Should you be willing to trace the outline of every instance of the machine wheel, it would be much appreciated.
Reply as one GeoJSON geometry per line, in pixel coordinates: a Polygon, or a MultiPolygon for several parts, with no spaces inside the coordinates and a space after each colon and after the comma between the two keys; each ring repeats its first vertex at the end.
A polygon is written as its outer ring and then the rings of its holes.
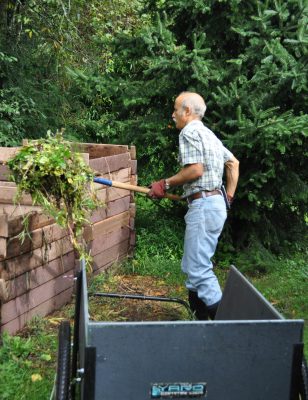
{"type": "Polygon", "coordinates": [[[305,357],[302,362],[301,371],[300,393],[300,399],[303,400],[308,400],[308,369],[306,359],[305,361],[305,357]]]}
{"type": "Polygon", "coordinates": [[[56,387],[56,400],[69,400],[70,396],[70,364],[71,342],[71,330],[69,321],[63,321],[60,325],[59,331],[58,358],[57,368],[56,387]]]}

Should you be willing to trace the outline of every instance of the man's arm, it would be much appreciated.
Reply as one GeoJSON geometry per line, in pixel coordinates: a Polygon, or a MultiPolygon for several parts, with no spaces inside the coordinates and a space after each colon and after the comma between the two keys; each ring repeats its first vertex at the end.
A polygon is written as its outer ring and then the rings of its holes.
{"type": "Polygon", "coordinates": [[[234,157],[233,157],[225,163],[226,183],[226,191],[229,198],[229,200],[233,198],[237,186],[239,175],[239,161],[234,157]]]}
{"type": "Polygon", "coordinates": [[[202,163],[195,163],[193,164],[188,164],[183,167],[177,174],[165,180],[163,179],[157,182],[153,182],[150,186],[151,190],[148,194],[149,197],[158,199],[164,197],[166,192],[166,182],[170,187],[182,185],[188,182],[193,181],[202,176],[204,169],[202,163]]]}
{"type": "Polygon", "coordinates": [[[194,164],[188,164],[183,167],[177,174],[171,177],[166,179],[166,183],[168,183],[171,187],[175,186],[179,186],[184,184],[195,180],[202,176],[204,171],[204,168],[202,163],[196,163],[194,164]]]}

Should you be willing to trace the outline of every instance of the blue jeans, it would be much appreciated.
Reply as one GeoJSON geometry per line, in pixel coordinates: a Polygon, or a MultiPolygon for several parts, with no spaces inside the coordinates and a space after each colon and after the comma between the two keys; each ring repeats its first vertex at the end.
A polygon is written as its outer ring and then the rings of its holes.
{"type": "Polygon", "coordinates": [[[213,265],[211,261],[216,249],[219,237],[222,231],[227,216],[225,203],[222,195],[215,195],[194,200],[189,206],[187,214],[185,216],[186,227],[184,243],[184,253],[182,261],[182,270],[187,276],[186,287],[190,290],[197,291],[199,298],[208,306],[215,304],[221,299],[222,294],[220,286],[217,278],[213,271],[213,265]]]}

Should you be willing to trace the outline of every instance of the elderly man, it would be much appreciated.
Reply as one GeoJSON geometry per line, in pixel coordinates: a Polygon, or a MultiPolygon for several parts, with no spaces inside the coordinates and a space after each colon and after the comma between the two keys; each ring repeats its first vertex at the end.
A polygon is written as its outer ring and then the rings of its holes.
{"type": "Polygon", "coordinates": [[[216,276],[213,271],[213,265],[211,261],[216,249],[219,237],[222,231],[227,215],[225,202],[221,190],[223,173],[226,172],[226,190],[228,199],[231,204],[236,189],[239,173],[239,162],[228,149],[224,147],[222,143],[211,130],[206,127],[201,121],[206,110],[205,102],[199,94],[190,92],[183,92],[176,99],[172,116],[177,128],[181,131],[179,137],[179,160],[183,168],[174,176],[152,183],[149,198],[163,198],[168,188],[183,185],[184,195],[188,204],[188,211],[185,217],[186,227],[184,243],[184,253],[182,261],[182,270],[187,276],[186,284],[190,306],[197,319],[203,320],[214,319],[222,294],[220,286],[216,276]]]}

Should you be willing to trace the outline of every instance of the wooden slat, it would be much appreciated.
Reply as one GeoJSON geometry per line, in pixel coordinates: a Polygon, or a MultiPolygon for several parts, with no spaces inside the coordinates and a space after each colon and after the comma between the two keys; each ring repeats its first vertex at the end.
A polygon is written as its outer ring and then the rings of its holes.
{"type": "Polygon", "coordinates": [[[94,240],[88,243],[88,248],[92,257],[100,253],[105,251],[110,248],[120,243],[129,238],[130,233],[130,229],[127,227],[121,227],[120,229],[97,236],[95,236],[94,240]]]}
{"type": "Polygon", "coordinates": [[[135,231],[131,231],[130,236],[130,246],[135,246],[136,242],[136,235],[135,231]]]}
{"type": "MultiPolygon", "coordinates": [[[[35,212],[30,212],[28,218],[28,231],[30,232],[43,227],[54,223],[54,220],[50,217],[44,214],[35,212]]],[[[19,215],[18,217],[12,218],[8,218],[8,224],[7,233],[8,237],[12,237],[16,236],[24,230],[23,221],[26,215],[19,215]]]]}
{"type": "Polygon", "coordinates": [[[130,241],[126,240],[98,254],[93,257],[93,271],[94,271],[105,266],[110,263],[114,263],[118,261],[120,257],[125,255],[128,251],[129,246],[129,242],[130,241]]]}
{"type": "Polygon", "coordinates": [[[112,156],[90,159],[89,164],[92,169],[101,173],[102,174],[104,174],[116,171],[123,168],[128,168],[131,166],[129,165],[130,159],[130,154],[128,153],[123,153],[125,154],[120,154],[112,156]]]}
{"type": "Polygon", "coordinates": [[[8,227],[8,215],[6,214],[0,214],[0,237],[8,237],[9,232],[8,227]]]}
{"type": "Polygon", "coordinates": [[[80,151],[85,153],[89,153],[90,160],[91,159],[95,159],[95,158],[111,156],[119,154],[127,153],[128,151],[128,146],[124,145],[116,145],[104,144],[82,143],[74,143],[73,142],[72,147],[75,151],[80,151]]]}
{"type": "Polygon", "coordinates": [[[6,258],[10,258],[28,252],[32,251],[42,246],[46,246],[52,242],[56,241],[68,235],[67,230],[63,229],[56,224],[52,224],[35,230],[31,232],[30,230],[28,235],[27,235],[22,243],[18,235],[7,240],[6,258]]]}
{"type": "Polygon", "coordinates": [[[100,267],[99,267],[93,271],[93,274],[94,276],[100,274],[104,272],[114,265],[116,264],[114,263],[119,263],[127,258],[127,253],[125,253],[119,256],[118,257],[116,261],[111,261],[107,263],[100,267]]]}
{"type": "MultiPolygon", "coordinates": [[[[10,204],[14,204],[15,203],[15,199],[17,192],[17,188],[15,187],[7,186],[3,186],[1,187],[0,188],[0,203],[10,204]]],[[[20,204],[28,205],[32,205],[32,199],[30,195],[24,194],[19,201],[20,204]]]]}
{"type": "Polygon", "coordinates": [[[68,237],[64,237],[64,238],[54,242],[47,246],[47,248],[43,247],[37,249],[30,253],[26,253],[17,257],[10,258],[0,262],[0,278],[7,280],[12,279],[26,272],[46,264],[51,261],[73,250],[73,248],[68,237]]]}
{"type": "Polygon", "coordinates": [[[10,176],[10,170],[8,166],[6,165],[0,164],[0,181],[8,181],[10,176]]]}
{"type": "Polygon", "coordinates": [[[136,216],[136,204],[134,203],[130,203],[129,206],[130,217],[135,218],[136,216]]]}
{"type": "Polygon", "coordinates": [[[0,215],[2,214],[6,214],[10,220],[18,216],[30,213],[30,212],[35,213],[33,212],[42,213],[42,211],[41,207],[32,205],[30,206],[22,205],[16,204],[18,205],[6,204],[0,204],[0,215]]]}
{"type": "Polygon", "coordinates": [[[129,209],[130,200],[130,196],[126,196],[112,202],[108,202],[106,210],[107,214],[107,218],[108,218],[121,213],[121,212],[128,211],[129,209]]]}
{"type": "Polygon", "coordinates": [[[129,210],[122,213],[106,219],[95,224],[90,226],[86,226],[84,230],[84,239],[88,242],[101,235],[110,233],[121,228],[129,225],[129,217],[130,219],[129,210]]]}
{"type": "Polygon", "coordinates": [[[130,198],[130,196],[127,196],[113,201],[109,201],[105,206],[98,209],[93,212],[90,218],[90,220],[93,224],[97,222],[123,212],[129,210],[130,198]]]}
{"type": "Polygon", "coordinates": [[[47,282],[68,271],[74,269],[75,259],[75,255],[73,251],[50,262],[46,265],[39,267],[31,271],[25,273],[13,279],[6,282],[7,284],[9,296],[6,302],[24,294],[26,292],[46,283],[47,282]]]}
{"type": "Polygon", "coordinates": [[[0,260],[3,259],[5,259],[7,255],[7,239],[3,237],[0,237],[0,260]]]}
{"type": "Polygon", "coordinates": [[[131,173],[132,175],[136,175],[137,173],[137,160],[131,160],[130,163],[131,169],[131,173]]]}
{"type": "Polygon", "coordinates": [[[2,181],[0,183],[0,189],[1,191],[2,187],[16,187],[16,184],[14,182],[10,182],[2,181]]]}
{"type": "MultiPolygon", "coordinates": [[[[130,173],[130,168],[125,168],[120,170],[113,173],[107,174],[100,174],[99,177],[103,177],[104,178],[115,182],[126,183],[130,183],[131,176],[130,173]]],[[[94,186],[95,190],[101,190],[105,188],[109,188],[110,186],[94,182],[94,186]]]]}
{"type": "Polygon", "coordinates": [[[136,158],[136,146],[133,145],[131,146],[129,152],[130,150],[130,155],[132,160],[136,160],[137,156],[136,158]]]}
{"type": "Polygon", "coordinates": [[[58,309],[67,303],[71,300],[73,290],[73,286],[36,307],[32,309],[28,312],[19,316],[16,318],[5,324],[0,327],[0,331],[3,332],[5,331],[13,335],[24,327],[27,322],[31,320],[35,316],[39,316],[43,317],[49,314],[58,309]]]}
{"type": "Polygon", "coordinates": [[[130,193],[130,191],[125,189],[120,189],[111,187],[105,189],[97,190],[96,194],[98,199],[102,202],[106,204],[115,200],[128,196],[130,193]]]}
{"type": "Polygon", "coordinates": [[[0,163],[2,164],[6,162],[16,154],[17,154],[20,149],[20,147],[0,147],[0,163]]]}
{"type": "Polygon", "coordinates": [[[34,308],[67,289],[73,286],[73,275],[74,271],[73,270],[69,271],[69,272],[59,276],[53,280],[46,283],[6,303],[1,305],[1,323],[4,324],[29,311],[34,308]],[[69,277],[70,274],[72,277],[69,277]]]}
{"type": "Polygon", "coordinates": [[[129,222],[129,226],[131,231],[135,230],[135,218],[130,217],[129,222]]]}
{"type": "Polygon", "coordinates": [[[109,174],[109,173],[98,175],[100,176],[107,179],[115,181],[124,182],[129,182],[130,180],[131,172],[131,168],[123,168],[109,174]]]}
{"type": "Polygon", "coordinates": [[[130,182],[131,185],[138,185],[138,176],[136,175],[131,175],[130,182]]]}

